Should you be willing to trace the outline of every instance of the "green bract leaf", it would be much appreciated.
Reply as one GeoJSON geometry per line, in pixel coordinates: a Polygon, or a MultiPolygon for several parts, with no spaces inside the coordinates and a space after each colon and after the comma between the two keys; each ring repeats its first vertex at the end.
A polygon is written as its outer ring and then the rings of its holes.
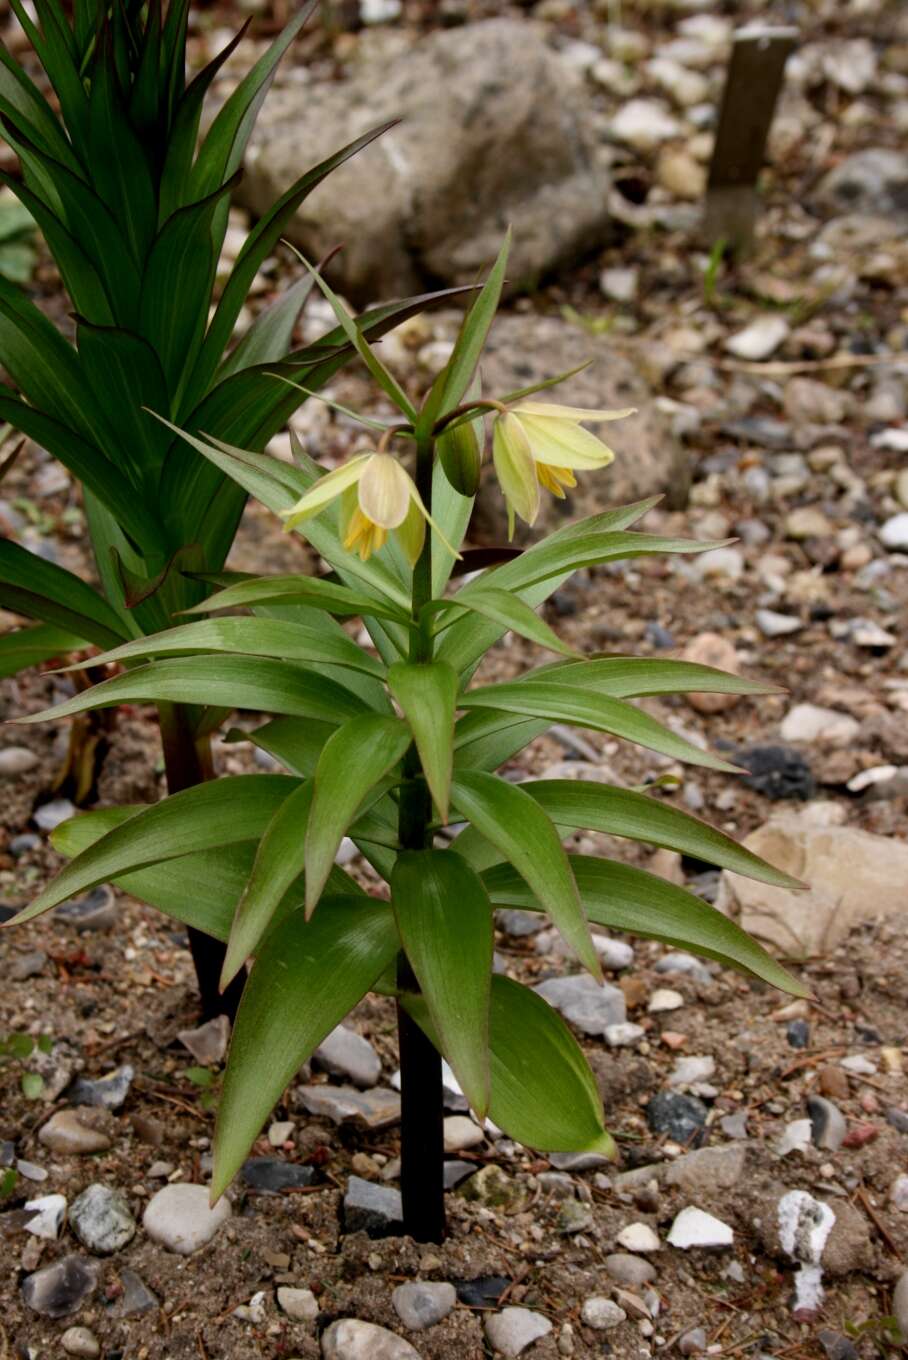
{"type": "Polygon", "coordinates": [[[17,629],[0,636],[0,678],[4,678],[53,658],[57,658],[87,646],[86,640],[53,625],[41,624],[36,626],[17,629]]]}
{"type": "MultiPolygon", "coordinates": [[[[566,833],[582,829],[620,836],[673,850],[775,886],[796,889],[805,886],[796,879],[772,866],[708,824],[654,797],[605,784],[568,780],[541,780],[529,782],[521,786],[547,813],[556,826],[566,833]]],[[[458,849],[477,868],[490,867],[497,859],[490,847],[480,846],[469,830],[458,841],[458,849]]]]}
{"type": "Polygon", "coordinates": [[[455,851],[405,851],[398,857],[391,878],[392,903],[403,945],[426,1002],[442,1050],[449,1061],[472,1108],[483,1118],[489,1105],[489,1002],[494,936],[491,905],[482,881],[455,851]]]}
{"type": "Polygon", "coordinates": [[[272,934],[254,964],[242,996],[231,1043],[216,1126],[212,1198],[220,1196],[235,1175],[274,1104],[312,1052],[359,1001],[390,963],[400,947],[392,911],[388,905],[364,898],[325,898],[312,919],[307,922],[302,912],[295,912],[272,934]]]}
{"type": "Polygon", "coordinates": [[[576,656],[576,651],[567,644],[517,595],[501,589],[489,587],[473,589],[468,596],[463,592],[451,599],[439,602],[438,608],[445,611],[464,609],[471,610],[547,649],[572,657],[576,656]]]}
{"type": "Polygon", "coordinates": [[[478,833],[492,843],[518,870],[545,906],[555,924],[575,954],[596,978],[601,978],[601,970],[568,860],[552,821],[522,789],[492,774],[475,771],[458,771],[451,784],[452,800],[456,808],[472,823],[478,833]]]}
{"type": "Polygon", "coordinates": [[[345,616],[361,616],[366,614],[403,623],[407,621],[407,614],[392,603],[375,598],[370,594],[323,578],[300,575],[247,578],[216,593],[187,612],[198,613],[230,608],[249,607],[260,604],[300,604],[345,616]]]}
{"type": "Polygon", "coordinates": [[[317,662],[358,671],[381,678],[384,674],[384,667],[343,633],[275,619],[250,617],[212,619],[182,625],[151,636],[138,639],[92,659],[95,666],[152,657],[163,657],[215,652],[271,657],[300,662],[317,662]]]}
{"type": "Polygon", "coordinates": [[[699,664],[684,661],[616,656],[579,661],[569,665],[555,663],[522,676],[521,682],[535,683],[537,679],[547,682],[553,680],[560,685],[571,685],[596,694],[620,699],[660,694],[699,692],[745,694],[763,694],[780,692],[779,687],[699,664]]]}
{"type": "Polygon", "coordinates": [[[390,691],[399,704],[412,732],[426,779],[443,823],[447,822],[453,754],[454,717],[458,686],[456,673],[442,661],[422,663],[396,663],[389,668],[387,679],[390,691]]]}
{"type": "Polygon", "coordinates": [[[123,631],[115,613],[100,595],[74,574],[21,547],[8,538],[0,541],[0,602],[4,607],[49,624],[100,646],[107,647],[122,641],[123,631]]]}
{"type": "Polygon", "coordinates": [[[311,717],[330,722],[362,713],[366,706],[356,695],[331,680],[292,663],[267,658],[230,656],[201,656],[153,662],[98,684],[90,690],[49,710],[15,720],[25,724],[57,719],[85,711],[135,701],[213,705],[218,707],[258,709],[291,716],[311,717]]]}
{"type": "MultiPolygon", "coordinates": [[[[724,965],[758,976],[774,986],[797,995],[809,995],[809,991],[736,924],[699,897],[644,870],[612,860],[574,855],[569,857],[586,914],[592,923],[660,941],[719,961],[724,965]]],[[[518,873],[508,864],[501,864],[484,871],[482,878],[494,905],[538,911],[539,905],[518,873]]]]}
{"type": "Polygon", "coordinates": [[[554,678],[550,680],[521,681],[494,685],[471,691],[461,697],[460,706],[466,709],[481,707],[546,718],[553,722],[564,722],[613,734],[673,758],[725,772],[737,772],[738,768],[696,747],[632,705],[569,685],[562,685],[554,678]]]}
{"type": "Polygon", "coordinates": [[[369,793],[401,759],[410,742],[410,730],[399,719],[375,715],[364,715],[348,722],[329,738],[320,755],[314,778],[314,793],[305,836],[306,910],[311,915],[321,894],[342,839],[359,808],[369,793]]]}
{"type": "MultiPolygon", "coordinates": [[[[602,1105],[593,1076],[578,1043],[563,1020],[540,996],[510,979],[495,974],[491,984],[490,1030],[491,1119],[518,1143],[543,1151],[594,1152],[613,1159],[618,1155],[614,1141],[603,1126],[602,1105]]],[[[402,1003],[436,1043],[424,998],[403,997],[402,1003]]]]}
{"type": "Polygon", "coordinates": [[[259,839],[276,808],[298,784],[298,780],[279,775],[249,775],[213,780],[174,795],[130,817],[72,860],[34,902],[12,919],[18,925],[51,909],[62,901],[129,872],[184,855],[246,839],[259,839]]]}
{"type": "Polygon", "coordinates": [[[221,989],[224,990],[256,949],[284,895],[302,872],[304,863],[304,840],[312,798],[312,783],[306,782],[293,791],[275,812],[260,841],[250,876],[236,910],[221,974],[221,989]]]}
{"type": "MultiPolygon", "coordinates": [[[[222,941],[228,940],[236,906],[250,877],[257,849],[257,840],[243,840],[159,862],[148,867],[116,876],[112,881],[124,892],[156,908],[172,918],[222,941]]],[[[51,838],[55,849],[66,856],[75,856],[144,809],[127,806],[78,815],[56,829],[51,838]]],[[[304,888],[301,876],[291,886],[271,918],[274,926],[303,903],[304,888]]],[[[361,893],[359,885],[336,865],[330,876],[327,891],[330,895],[361,893]]]]}

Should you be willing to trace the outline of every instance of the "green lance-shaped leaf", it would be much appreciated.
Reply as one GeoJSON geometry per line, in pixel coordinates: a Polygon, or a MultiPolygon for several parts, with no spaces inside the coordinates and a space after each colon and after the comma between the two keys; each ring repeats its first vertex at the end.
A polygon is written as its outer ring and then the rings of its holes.
{"type": "Polygon", "coordinates": [[[594,977],[601,978],[601,969],[568,860],[551,819],[524,790],[492,774],[478,771],[458,771],[450,786],[455,807],[473,824],[476,832],[494,845],[501,855],[513,864],[532,889],[575,954],[594,977]]]}
{"type": "Polygon", "coordinates": [[[233,617],[206,620],[181,625],[157,634],[137,639],[94,658],[93,665],[128,662],[140,659],[225,652],[251,656],[261,656],[301,662],[317,662],[354,670],[380,678],[385,674],[383,666],[343,633],[275,619],[254,617],[233,617]]]}
{"type": "Polygon", "coordinates": [[[311,1053],[360,1000],[389,965],[400,945],[391,907],[370,899],[350,897],[323,900],[313,918],[306,922],[303,912],[294,912],[267,940],[253,967],[243,993],[233,1033],[219,1106],[215,1138],[212,1198],[220,1197],[238,1170],[273,1106],[311,1053]]]}
{"type": "Polygon", "coordinates": [[[321,722],[311,719],[277,718],[250,732],[233,729],[227,733],[226,740],[230,742],[248,741],[273,756],[291,772],[307,779],[313,775],[322,750],[327,740],[337,729],[338,723],[321,722]]]}
{"type": "Polygon", "coordinates": [[[274,814],[259,844],[250,875],[238,904],[231,929],[221,975],[221,988],[225,988],[256,949],[284,895],[303,870],[305,833],[313,794],[312,781],[307,781],[291,793],[274,814]]]}
{"type": "Polygon", "coordinates": [[[505,278],[505,272],[511,244],[511,230],[509,227],[489,276],[473,303],[462,324],[449,360],[437,377],[419,415],[417,429],[426,436],[440,417],[452,410],[462,401],[472,383],[489,331],[497,310],[505,278]]]}
{"type": "Polygon", "coordinates": [[[484,1118],[489,1106],[489,1011],[494,935],[491,902],[481,879],[454,850],[404,851],[397,859],[391,878],[392,903],[404,948],[428,1007],[441,1048],[450,1063],[472,1108],[484,1118]]]}
{"type": "Polygon", "coordinates": [[[696,663],[668,659],[615,656],[576,661],[571,664],[556,662],[521,676],[521,683],[556,680],[559,685],[570,685],[600,695],[621,699],[662,694],[699,692],[759,695],[781,692],[779,687],[696,663]]]}
{"type": "Polygon", "coordinates": [[[311,915],[320,897],[342,839],[367,795],[401,759],[410,742],[410,730],[399,719],[370,714],[355,718],[345,724],[325,743],[314,775],[314,792],[305,836],[306,912],[311,915]]]}
{"type": "MultiPolygon", "coordinates": [[[[674,850],[775,886],[796,889],[804,887],[798,880],[772,866],[715,828],[655,797],[605,784],[570,780],[527,781],[521,788],[544,809],[558,828],[566,834],[581,829],[597,831],[674,850]]],[[[483,869],[497,862],[493,847],[484,846],[469,828],[458,840],[458,849],[474,867],[483,869]]]]}
{"type": "MultiPolygon", "coordinates": [[[[506,977],[494,975],[491,984],[490,1027],[490,1062],[491,1096],[488,1114],[495,1123],[520,1144],[546,1152],[595,1152],[613,1159],[618,1155],[614,1141],[604,1127],[602,1105],[592,1072],[574,1036],[556,1012],[537,994],[506,977]]],[[[438,1044],[424,998],[405,995],[402,1003],[434,1041],[438,1044]]]]}
{"type": "MultiPolygon", "coordinates": [[[[256,840],[244,840],[162,861],[118,876],[111,881],[125,893],[156,908],[168,916],[222,941],[229,938],[235,910],[251,874],[257,848],[256,840]]],[[[100,810],[75,816],[56,828],[51,838],[54,849],[68,857],[74,857],[144,809],[135,805],[100,810]]],[[[275,926],[302,903],[304,889],[301,877],[294,882],[273,914],[269,926],[275,926]]],[[[363,892],[339,866],[334,866],[326,891],[332,896],[363,892]]]]}
{"type": "Polygon", "coordinates": [[[87,646],[86,640],[52,624],[40,624],[33,626],[15,629],[0,636],[0,678],[5,678],[50,659],[58,658],[87,646]]]}
{"type": "Polygon", "coordinates": [[[439,601],[435,608],[436,612],[465,609],[473,611],[545,648],[569,657],[576,657],[576,651],[561,640],[551,627],[536,614],[535,610],[517,595],[501,589],[489,587],[481,590],[477,588],[467,596],[462,593],[451,599],[439,601]]]}
{"type": "Polygon", "coordinates": [[[28,617],[70,632],[98,646],[108,647],[119,642],[124,634],[116,614],[99,594],[74,574],[23,548],[9,539],[0,539],[0,605],[28,617]]]}
{"type": "Polygon", "coordinates": [[[200,704],[228,708],[248,708],[333,722],[364,712],[365,704],[341,685],[296,664],[267,658],[230,656],[198,656],[153,662],[103,682],[54,708],[18,719],[22,723],[33,723],[70,716],[83,711],[137,701],[200,704]]]}
{"type": "Polygon", "coordinates": [[[213,780],[176,794],[136,814],[76,856],[29,906],[13,918],[16,924],[33,919],[72,896],[137,869],[180,856],[245,840],[258,840],[278,806],[298,784],[298,780],[282,775],[249,775],[213,780]]]}
{"type": "MultiPolygon", "coordinates": [[[[809,990],[777,963],[775,959],[734,922],[699,897],[643,869],[608,859],[573,854],[570,859],[587,917],[594,924],[652,939],[717,960],[724,966],[747,972],[795,995],[809,996],[809,990]]],[[[520,876],[510,864],[499,864],[483,872],[482,878],[494,905],[538,911],[540,906],[520,876]]]]}
{"type": "Polygon", "coordinates": [[[548,719],[552,722],[564,722],[615,735],[675,759],[730,773],[739,772],[737,767],[697,747],[669,730],[649,715],[628,703],[585,691],[570,685],[562,685],[555,679],[497,684],[471,691],[461,697],[460,706],[465,709],[481,707],[548,719]]]}
{"type": "Polygon", "coordinates": [[[396,663],[388,670],[388,684],[411,729],[426,779],[443,823],[447,824],[453,756],[453,733],[458,684],[455,672],[442,661],[423,663],[396,663]]]}
{"type": "Polygon", "coordinates": [[[367,614],[406,623],[406,613],[392,604],[376,599],[369,593],[323,578],[295,574],[285,576],[253,577],[231,584],[186,612],[195,613],[268,604],[299,604],[324,610],[340,616],[360,616],[367,614]]]}

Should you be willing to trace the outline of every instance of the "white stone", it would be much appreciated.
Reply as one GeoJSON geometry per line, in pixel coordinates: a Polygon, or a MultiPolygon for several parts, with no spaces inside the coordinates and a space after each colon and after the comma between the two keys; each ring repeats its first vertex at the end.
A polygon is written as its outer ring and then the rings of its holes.
{"type": "Polygon", "coordinates": [[[519,1356],[536,1341],[552,1331],[552,1322],[540,1313],[525,1308],[510,1306],[488,1317],[485,1323],[485,1332],[488,1340],[495,1349],[505,1356],[511,1358],[519,1356]]]}
{"type": "Polygon", "coordinates": [[[908,1213],[908,1174],[903,1173],[896,1177],[890,1188],[890,1201],[894,1209],[903,1213],[908,1213]]]}
{"type": "Polygon", "coordinates": [[[853,717],[840,711],[808,703],[794,705],[785,716],[780,726],[780,735],[785,742],[809,742],[818,741],[834,745],[846,745],[853,741],[857,735],[860,725],[853,717]]]}
{"type": "Polygon", "coordinates": [[[634,948],[625,942],[593,932],[592,939],[593,945],[604,968],[614,971],[621,970],[632,966],[635,956],[634,948]]]}
{"type": "Polygon", "coordinates": [[[652,1014],[674,1011],[684,1006],[684,997],[678,992],[672,989],[660,988],[653,993],[648,1004],[648,1012],[652,1014]]]}
{"type": "Polygon", "coordinates": [[[884,546],[892,550],[908,551],[908,511],[899,513],[885,521],[879,532],[880,539],[884,546]]]}
{"type": "Polygon", "coordinates": [[[582,1306],[581,1315],[584,1324],[596,1330],[610,1330],[626,1320],[627,1314],[621,1307],[610,1299],[599,1296],[594,1296],[585,1300],[582,1306]]]}
{"type": "Polygon", "coordinates": [[[472,1148],[479,1145],[484,1139],[483,1130],[469,1117],[461,1115],[452,1115],[444,1119],[443,1130],[445,1152],[452,1153],[472,1148]]]}
{"type": "Polygon", "coordinates": [[[790,334],[790,326],[781,316],[770,314],[756,319],[742,330],[729,337],[725,344],[725,350],[740,359],[748,361],[761,361],[769,358],[790,334]]]}
{"type": "Polygon", "coordinates": [[[760,608],[755,611],[755,619],[760,630],[766,637],[773,637],[789,635],[802,630],[804,625],[799,618],[765,608],[760,608]]]}
{"type": "Polygon", "coordinates": [[[85,1358],[83,1360],[91,1360],[100,1355],[100,1345],[97,1339],[89,1329],[83,1326],[74,1326],[67,1329],[61,1337],[61,1346],[68,1355],[85,1358]]]}
{"type": "Polygon", "coordinates": [[[599,281],[600,289],[604,295],[614,301],[627,303],[633,301],[637,294],[639,278],[639,270],[633,266],[623,268],[609,268],[602,271],[599,281]]]}
{"type": "Polygon", "coordinates": [[[248,1303],[240,1305],[233,1309],[233,1315],[239,1319],[257,1326],[261,1326],[267,1321],[266,1300],[266,1291],[257,1291],[250,1299],[248,1303]]]}
{"type": "Polygon", "coordinates": [[[620,1024],[610,1025],[605,1028],[604,1035],[607,1044],[611,1047],[625,1047],[632,1046],[643,1039],[646,1032],[643,1027],[632,1022],[625,1022],[620,1024]]]}
{"type": "Polygon", "coordinates": [[[379,1325],[353,1318],[344,1318],[332,1323],[323,1334],[321,1344],[324,1360],[421,1360],[419,1352],[407,1341],[395,1333],[379,1325]]]}
{"type": "Polygon", "coordinates": [[[618,1234],[616,1240],[618,1244],[626,1250],[638,1253],[648,1253],[660,1250],[662,1244],[657,1234],[648,1224],[641,1222],[634,1222],[625,1226],[618,1234]]]}
{"type": "Polygon", "coordinates": [[[359,10],[361,19],[364,24],[373,25],[391,22],[399,18],[402,9],[401,0],[360,0],[359,10]]]}
{"type": "Polygon", "coordinates": [[[810,1119],[799,1119],[786,1125],[775,1149],[778,1156],[783,1157],[793,1152],[806,1153],[812,1143],[812,1127],[810,1119]]]}
{"type": "Polygon", "coordinates": [[[455,1286],[446,1282],[434,1282],[412,1281],[399,1286],[392,1292],[392,1304],[401,1320],[409,1330],[421,1330],[435,1325],[446,1317],[453,1309],[457,1300],[455,1286]]]}
{"type": "Polygon", "coordinates": [[[827,1240],[836,1220],[834,1212],[829,1205],[815,1199],[805,1191],[795,1189],[782,1196],[776,1208],[780,1243],[787,1255],[801,1264],[795,1276],[795,1299],[797,1307],[812,1310],[819,1308],[823,1297],[821,1259],[827,1240]]]}
{"type": "Polygon", "coordinates": [[[742,553],[735,547],[719,547],[699,554],[695,560],[695,569],[703,578],[725,577],[731,580],[738,580],[745,570],[745,561],[742,553]]]}
{"type": "Polygon", "coordinates": [[[9,777],[17,777],[31,770],[38,764],[39,758],[33,751],[25,747],[10,746],[0,750],[0,778],[9,777]]]}
{"type": "Polygon", "coordinates": [[[683,133],[682,125],[669,111],[666,105],[661,101],[646,99],[632,99],[623,104],[611,122],[611,132],[616,139],[642,151],[651,150],[663,142],[673,139],[683,133]]]}
{"type": "Polygon", "coordinates": [[[696,1207],[689,1206],[683,1209],[675,1218],[667,1239],[669,1244],[683,1250],[694,1248],[718,1248],[732,1246],[734,1237],[732,1228],[717,1218],[696,1207]]]}
{"type": "Polygon", "coordinates": [[[291,1138],[295,1127],[294,1121],[290,1120],[276,1121],[269,1126],[268,1133],[268,1140],[271,1147],[280,1147],[291,1138]]]}
{"type": "Polygon", "coordinates": [[[56,1240],[65,1217],[67,1206],[66,1198],[60,1194],[52,1194],[25,1202],[25,1210],[35,1215],[26,1223],[26,1230],[33,1235],[48,1240],[56,1240]]]}
{"type": "Polygon", "coordinates": [[[862,1054],[858,1054],[844,1057],[840,1063],[840,1067],[853,1074],[865,1076],[873,1076],[877,1074],[878,1070],[877,1064],[862,1054]]]}
{"type": "Polygon", "coordinates": [[[663,57],[656,57],[645,64],[645,70],[649,77],[680,105],[687,107],[703,102],[709,95],[710,86],[708,80],[702,74],[687,69],[678,61],[663,57]]]}
{"type": "Polygon", "coordinates": [[[668,1085],[672,1087],[691,1086],[707,1081],[714,1075],[716,1066],[714,1057],[708,1056],[701,1056],[691,1055],[677,1058],[672,1071],[668,1079],[668,1085]]]}
{"type": "Polygon", "coordinates": [[[277,1288],[276,1294],[278,1306],[290,1318],[297,1321],[314,1321],[319,1312],[319,1304],[312,1290],[283,1285],[277,1288]]]}
{"type": "Polygon", "coordinates": [[[207,1187],[188,1183],[174,1183],[163,1187],[150,1199],[143,1216],[143,1226],[151,1239],[169,1250],[182,1255],[188,1255],[208,1243],[231,1216],[231,1207],[225,1196],[212,1208],[209,1203],[209,1191],[207,1187]]]}

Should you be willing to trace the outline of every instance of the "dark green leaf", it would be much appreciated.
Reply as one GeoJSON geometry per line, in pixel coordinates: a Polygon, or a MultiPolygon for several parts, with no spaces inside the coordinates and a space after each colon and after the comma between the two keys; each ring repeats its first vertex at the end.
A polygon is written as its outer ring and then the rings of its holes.
{"type": "Polygon", "coordinates": [[[422,663],[398,662],[388,670],[388,686],[401,709],[412,733],[427,782],[443,823],[447,823],[453,755],[454,716],[457,700],[457,677],[454,671],[442,661],[422,663]]]}

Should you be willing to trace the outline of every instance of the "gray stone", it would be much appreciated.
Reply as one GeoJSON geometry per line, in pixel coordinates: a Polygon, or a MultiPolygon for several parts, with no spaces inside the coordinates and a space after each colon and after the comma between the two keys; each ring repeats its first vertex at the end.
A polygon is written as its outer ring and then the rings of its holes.
{"type": "Polygon", "coordinates": [[[804,625],[799,618],[781,613],[767,608],[757,608],[754,616],[760,630],[766,637],[771,638],[793,634],[803,629],[804,625]]]}
{"type": "Polygon", "coordinates": [[[698,1149],[685,1154],[670,1164],[665,1175],[666,1184],[679,1187],[692,1195],[703,1194],[728,1189],[737,1184],[743,1174],[747,1153],[746,1147],[740,1143],[730,1146],[698,1149]]]}
{"type": "Polygon", "coordinates": [[[381,1078],[381,1062],[371,1043],[356,1031],[344,1025],[338,1025],[312,1054],[314,1063],[330,1073],[346,1078],[359,1088],[373,1088],[381,1078]]]}
{"type": "Polygon", "coordinates": [[[276,1294],[278,1305],[287,1316],[296,1321],[310,1322],[315,1320],[319,1312],[319,1304],[312,1290],[284,1285],[278,1287],[276,1294]]]}
{"type": "Polygon", "coordinates": [[[445,1118],[443,1125],[444,1151],[448,1153],[454,1153],[475,1147],[484,1141],[485,1133],[470,1117],[463,1115],[453,1115],[445,1118]]]}
{"type": "Polygon", "coordinates": [[[853,153],[827,174],[820,184],[818,194],[819,200],[838,212],[851,213],[883,214],[908,222],[908,154],[896,150],[872,148],[853,153]]]}
{"type": "Polygon", "coordinates": [[[547,926],[547,918],[542,913],[506,908],[496,911],[495,916],[498,927],[510,936],[517,938],[537,934],[547,926]]]}
{"type": "Polygon", "coordinates": [[[231,1205],[223,1196],[212,1209],[209,1202],[209,1190],[204,1186],[188,1183],[173,1183],[162,1188],[150,1199],[143,1216],[143,1227],[152,1240],[177,1254],[188,1255],[208,1243],[231,1216],[231,1205]]]}
{"type": "Polygon", "coordinates": [[[74,1326],[66,1330],[61,1337],[61,1347],[69,1355],[77,1357],[83,1357],[87,1360],[91,1360],[101,1354],[100,1343],[88,1327],[80,1326],[74,1326]]]}
{"type": "Polygon", "coordinates": [[[668,1085],[673,1088],[695,1088],[707,1081],[715,1074],[715,1059],[710,1056],[691,1055],[677,1058],[672,1071],[668,1078],[668,1085]]]}
{"type": "Polygon", "coordinates": [[[713,982],[712,975],[704,962],[693,955],[681,952],[673,952],[659,959],[655,965],[655,972],[660,973],[674,973],[689,976],[699,982],[706,984],[713,982]]]}
{"type": "Polygon", "coordinates": [[[593,1226],[593,1217],[591,1208],[587,1203],[572,1199],[563,1200],[556,1219],[556,1230],[559,1234],[568,1236],[591,1230],[593,1226]]]}
{"type": "Polygon", "coordinates": [[[392,1303],[403,1324],[410,1330],[422,1330],[440,1322],[453,1310],[457,1300],[456,1289],[449,1282],[425,1282],[417,1281],[401,1284],[392,1292],[392,1303]]]}
{"type": "Polygon", "coordinates": [[[518,1357],[536,1341],[550,1333],[552,1329],[551,1321],[539,1313],[526,1308],[510,1306],[487,1317],[484,1330],[488,1340],[495,1350],[507,1357],[518,1357]]]}
{"type": "Polygon", "coordinates": [[[111,1311],[113,1315],[119,1318],[134,1316],[157,1310],[160,1306],[160,1300],[138,1275],[134,1271],[124,1268],[118,1273],[122,1292],[113,1305],[111,1311]]]}
{"type": "Polygon", "coordinates": [[[685,1332],[678,1342],[680,1352],[686,1356],[698,1354],[706,1350],[708,1341],[705,1329],[701,1327],[697,1327],[685,1332]]]}
{"type": "Polygon", "coordinates": [[[7,970],[7,976],[12,981],[24,981],[41,973],[47,961],[47,956],[42,950],[36,950],[19,955],[13,958],[7,970]]]}
{"type": "Polygon", "coordinates": [[[305,203],[285,230],[288,238],[318,260],[339,240],[349,243],[329,270],[344,293],[359,300],[418,293],[427,283],[472,283],[497,255],[505,223],[513,223],[514,241],[508,271],[511,280],[523,284],[600,244],[609,236],[608,179],[598,155],[582,77],[548,47],[539,28],[525,21],[495,19],[433,34],[416,42],[400,61],[362,60],[349,79],[289,84],[271,93],[261,115],[246,158],[246,174],[239,192],[245,205],[260,216],[300,173],[300,145],[312,164],[390,118],[402,122],[331,175],[305,203]]]}
{"type": "Polygon", "coordinates": [[[359,1123],[372,1130],[384,1129],[400,1121],[400,1097],[397,1092],[384,1088],[375,1088],[369,1091],[360,1091],[355,1088],[346,1086],[311,1085],[298,1088],[297,1097],[303,1108],[313,1115],[322,1115],[337,1123],[352,1121],[359,1123]]]}
{"type": "Polygon", "coordinates": [[[908,1113],[896,1107],[890,1107],[886,1112],[886,1119],[889,1124],[903,1134],[908,1134],[908,1113]]]}
{"type": "Polygon", "coordinates": [[[403,1227],[402,1201],[400,1192],[388,1186],[379,1185],[355,1175],[350,1175],[343,1201],[344,1228],[347,1233],[365,1231],[368,1236],[375,1238],[399,1235],[403,1227]]]}
{"type": "Polygon", "coordinates": [[[626,1005],[623,991],[607,983],[599,984],[589,974],[576,974],[571,976],[549,979],[537,985],[534,990],[584,1034],[603,1035],[609,1026],[626,1023],[626,1005]]]}
{"type": "Polygon", "coordinates": [[[55,1152],[64,1155],[82,1155],[106,1151],[111,1147],[111,1140],[106,1134],[82,1121],[76,1110],[60,1110],[49,1119],[40,1130],[38,1136],[40,1142],[55,1152]]]}
{"type": "Polygon", "coordinates": [[[29,1061],[29,1067],[43,1078],[42,1100],[49,1103],[56,1100],[71,1082],[75,1068],[75,1053],[64,1040],[53,1043],[49,1053],[40,1048],[33,1052],[29,1061]]]}
{"type": "Polygon", "coordinates": [[[136,1231],[136,1225],[126,1200],[120,1192],[102,1184],[95,1183],[88,1186],[76,1199],[71,1206],[69,1215],[70,1225],[81,1244],[96,1254],[109,1254],[119,1250],[131,1241],[136,1231]]]}
{"type": "Polygon", "coordinates": [[[769,358],[790,333],[790,327],[783,317],[776,314],[767,314],[759,317],[742,330],[731,336],[725,343],[725,350],[740,359],[750,361],[761,361],[769,358]]]}
{"type": "Polygon", "coordinates": [[[478,1170],[477,1163],[456,1159],[451,1159],[444,1162],[443,1172],[444,1186],[445,1190],[452,1190],[459,1185],[478,1170]]]}
{"type": "Polygon", "coordinates": [[[0,750],[0,778],[17,777],[32,770],[39,762],[39,757],[33,751],[26,747],[9,746],[0,750]]]}
{"type": "Polygon", "coordinates": [[[581,1310],[581,1318],[584,1324],[598,1331],[611,1330],[626,1320],[627,1314],[619,1305],[610,1299],[600,1296],[592,1296],[584,1301],[581,1310]]]}
{"type": "Polygon", "coordinates": [[[90,932],[106,930],[110,928],[116,923],[117,917],[116,905],[113,890],[107,885],[99,885],[84,897],[67,900],[54,910],[54,917],[74,926],[79,932],[90,932]]]}
{"type": "Polygon", "coordinates": [[[402,1337],[381,1326],[354,1318],[345,1318],[334,1322],[326,1329],[321,1340],[323,1360],[421,1360],[419,1352],[402,1337]]]}
{"type": "Polygon", "coordinates": [[[639,151],[652,151],[662,143],[679,137],[684,129],[682,125],[669,111],[663,101],[639,98],[630,100],[622,104],[610,123],[610,132],[615,139],[628,145],[639,151]]]}
{"type": "Polygon", "coordinates": [[[134,1075],[134,1069],[129,1065],[125,1065],[94,1081],[79,1076],[65,1093],[73,1105],[84,1105],[116,1110],[122,1107],[127,1097],[134,1075]]]}
{"type": "Polygon", "coordinates": [[[621,1024],[605,1026],[604,1037],[609,1047],[629,1047],[639,1042],[645,1037],[646,1031],[642,1026],[631,1022],[621,1024]]]}
{"type": "Polygon", "coordinates": [[[98,1281],[97,1264],[88,1258],[78,1255],[70,1255],[26,1277],[22,1285],[23,1300],[31,1310],[44,1316],[55,1318],[66,1316],[78,1310],[81,1306],[96,1290],[98,1281]]]}
{"type": "Polygon", "coordinates": [[[823,1097],[811,1094],[807,1098],[807,1108],[810,1121],[813,1142],[821,1150],[836,1151],[842,1146],[847,1130],[845,1118],[833,1102],[823,1097]]]}
{"type": "Polygon", "coordinates": [[[610,1277],[623,1284],[638,1288],[653,1281],[657,1274],[656,1267],[643,1257],[623,1252],[609,1254],[604,1261],[605,1270],[610,1277]]]}
{"type": "Polygon", "coordinates": [[[219,1015],[195,1029],[178,1031],[177,1037],[199,1064],[205,1066],[217,1066],[222,1062],[226,1054],[230,1035],[230,1021],[226,1015],[219,1015]]]}
{"type": "Polygon", "coordinates": [[[791,708],[785,716],[780,726],[780,735],[785,742],[820,742],[836,746],[848,746],[855,740],[860,724],[848,714],[809,703],[800,703],[791,708]]]}
{"type": "Polygon", "coordinates": [[[646,1120],[651,1131],[668,1137],[674,1141],[684,1144],[691,1143],[695,1146],[702,1142],[708,1111],[700,1100],[693,1096],[670,1091],[657,1093],[646,1107],[646,1120]]]}
{"type": "Polygon", "coordinates": [[[554,1152],[548,1154],[548,1159],[553,1166],[562,1171],[575,1172],[590,1170],[596,1170],[610,1165],[609,1160],[601,1154],[585,1152],[554,1152]]]}
{"type": "Polygon", "coordinates": [[[278,1194],[285,1190],[292,1190],[307,1186],[313,1181],[314,1171],[312,1167],[288,1162],[282,1159],[267,1157],[248,1158],[241,1168],[241,1176],[245,1185],[251,1189],[263,1193],[278,1194]]]}
{"type": "Polygon", "coordinates": [[[892,1302],[893,1313],[901,1333],[902,1342],[908,1341],[908,1271],[904,1271],[900,1276],[893,1291],[892,1302]]]}

